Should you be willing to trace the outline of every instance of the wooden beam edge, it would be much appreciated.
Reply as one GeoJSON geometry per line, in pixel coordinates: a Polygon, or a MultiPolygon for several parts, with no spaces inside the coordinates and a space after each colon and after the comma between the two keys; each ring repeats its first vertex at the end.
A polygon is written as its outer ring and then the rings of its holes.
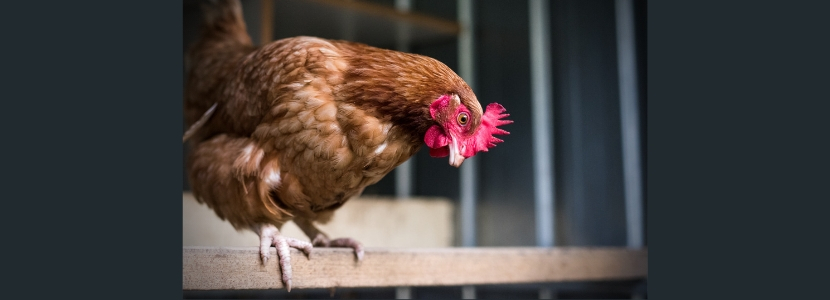
{"type": "MultiPolygon", "coordinates": [[[[587,248],[577,247],[534,248],[438,248],[428,249],[368,248],[362,262],[357,262],[352,251],[348,249],[315,248],[309,258],[293,248],[291,254],[293,275],[292,280],[293,288],[366,287],[427,286],[583,281],[619,280],[645,278],[648,270],[647,248],[639,249],[608,247],[587,248]]],[[[266,264],[262,264],[256,247],[183,247],[183,290],[196,290],[276,289],[283,288],[276,259],[269,260],[266,264]]],[[[271,257],[276,258],[275,248],[271,248],[271,257]]]]}
{"type": "Polygon", "coordinates": [[[322,0],[309,0],[324,5],[325,5],[347,10],[352,10],[357,12],[369,14],[394,20],[400,20],[414,24],[427,27],[446,34],[457,35],[460,31],[460,25],[456,22],[416,12],[400,12],[391,7],[366,2],[356,1],[322,0]]]}

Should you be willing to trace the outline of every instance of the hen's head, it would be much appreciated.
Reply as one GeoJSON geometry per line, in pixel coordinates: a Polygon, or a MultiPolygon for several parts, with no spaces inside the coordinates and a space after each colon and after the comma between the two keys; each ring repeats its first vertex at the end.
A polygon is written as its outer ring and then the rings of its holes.
{"type": "Polygon", "coordinates": [[[426,144],[430,149],[430,156],[435,157],[444,157],[449,156],[449,164],[455,167],[459,167],[465,159],[473,156],[478,152],[482,151],[486,152],[490,148],[503,141],[493,135],[506,135],[510,133],[497,127],[499,126],[512,123],[512,120],[501,120],[510,115],[505,113],[505,109],[500,104],[494,103],[489,104],[483,114],[476,100],[473,110],[462,104],[457,94],[444,94],[430,104],[430,115],[437,124],[430,127],[427,131],[424,138],[426,144]]]}

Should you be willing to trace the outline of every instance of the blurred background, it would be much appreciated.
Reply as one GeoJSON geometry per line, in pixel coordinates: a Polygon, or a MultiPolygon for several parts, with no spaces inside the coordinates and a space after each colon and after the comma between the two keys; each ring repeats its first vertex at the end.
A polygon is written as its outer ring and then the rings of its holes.
{"type": "MultiPolygon", "coordinates": [[[[616,0],[511,1],[495,0],[350,0],[242,0],[248,31],[255,44],[300,35],[357,41],[378,47],[421,54],[438,59],[456,71],[470,84],[483,106],[494,101],[503,104],[514,123],[505,127],[510,133],[502,144],[465,162],[459,170],[448,165],[446,159],[431,158],[426,147],[405,164],[365,191],[364,196],[396,201],[413,197],[440,199],[450,205],[448,210],[439,205],[450,221],[446,246],[485,247],[613,246],[644,247],[648,245],[645,190],[646,134],[646,1],[616,0]]],[[[616,281],[458,287],[432,287],[353,289],[339,289],[333,298],[505,298],[620,298],[647,297],[644,281],[616,281]]],[[[225,297],[329,298],[329,290],[293,290],[291,291],[185,291],[185,297],[209,298],[225,297]]],[[[198,36],[200,20],[199,0],[185,0],[183,51],[198,36]]],[[[184,192],[190,190],[184,173],[184,192]]]]}

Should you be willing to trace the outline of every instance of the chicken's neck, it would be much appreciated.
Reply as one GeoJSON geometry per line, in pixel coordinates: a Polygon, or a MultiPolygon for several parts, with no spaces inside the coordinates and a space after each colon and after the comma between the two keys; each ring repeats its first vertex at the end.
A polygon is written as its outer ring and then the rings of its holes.
{"type": "Polygon", "coordinates": [[[423,137],[426,132],[434,123],[429,112],[429,102],[424,102],[412,100],[406,97],[404,92],[398,91],[388,82],[374,80],[372,85],[359,86],[353,85],[348,88],[351,92],[349,96],[345,97],[350,102],[364,111],[369,115],[386,122],[390,122],[411,140],[412,143],[418,144],[423,143],[423,137]]]}

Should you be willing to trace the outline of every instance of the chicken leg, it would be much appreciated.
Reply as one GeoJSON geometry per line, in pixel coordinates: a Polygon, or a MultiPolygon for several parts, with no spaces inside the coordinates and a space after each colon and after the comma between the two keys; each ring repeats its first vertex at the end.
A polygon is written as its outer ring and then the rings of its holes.
{"type": "Polygon", "coordinates": [[[267,262],[270,257],[270,247],[275,245],[281,271],[282,281],[288,292],[290,293],[292,281],[291,283],[292,271],[290,261],[290,248],[295,248],[300,250],[310,257],[310,252],[313,247],[311,243],[293,238],[282,236],[276,226],[270,224],[264,224],[254,228],[254,230],[260,237],[260,253],[263,264],[267,262]]]}

